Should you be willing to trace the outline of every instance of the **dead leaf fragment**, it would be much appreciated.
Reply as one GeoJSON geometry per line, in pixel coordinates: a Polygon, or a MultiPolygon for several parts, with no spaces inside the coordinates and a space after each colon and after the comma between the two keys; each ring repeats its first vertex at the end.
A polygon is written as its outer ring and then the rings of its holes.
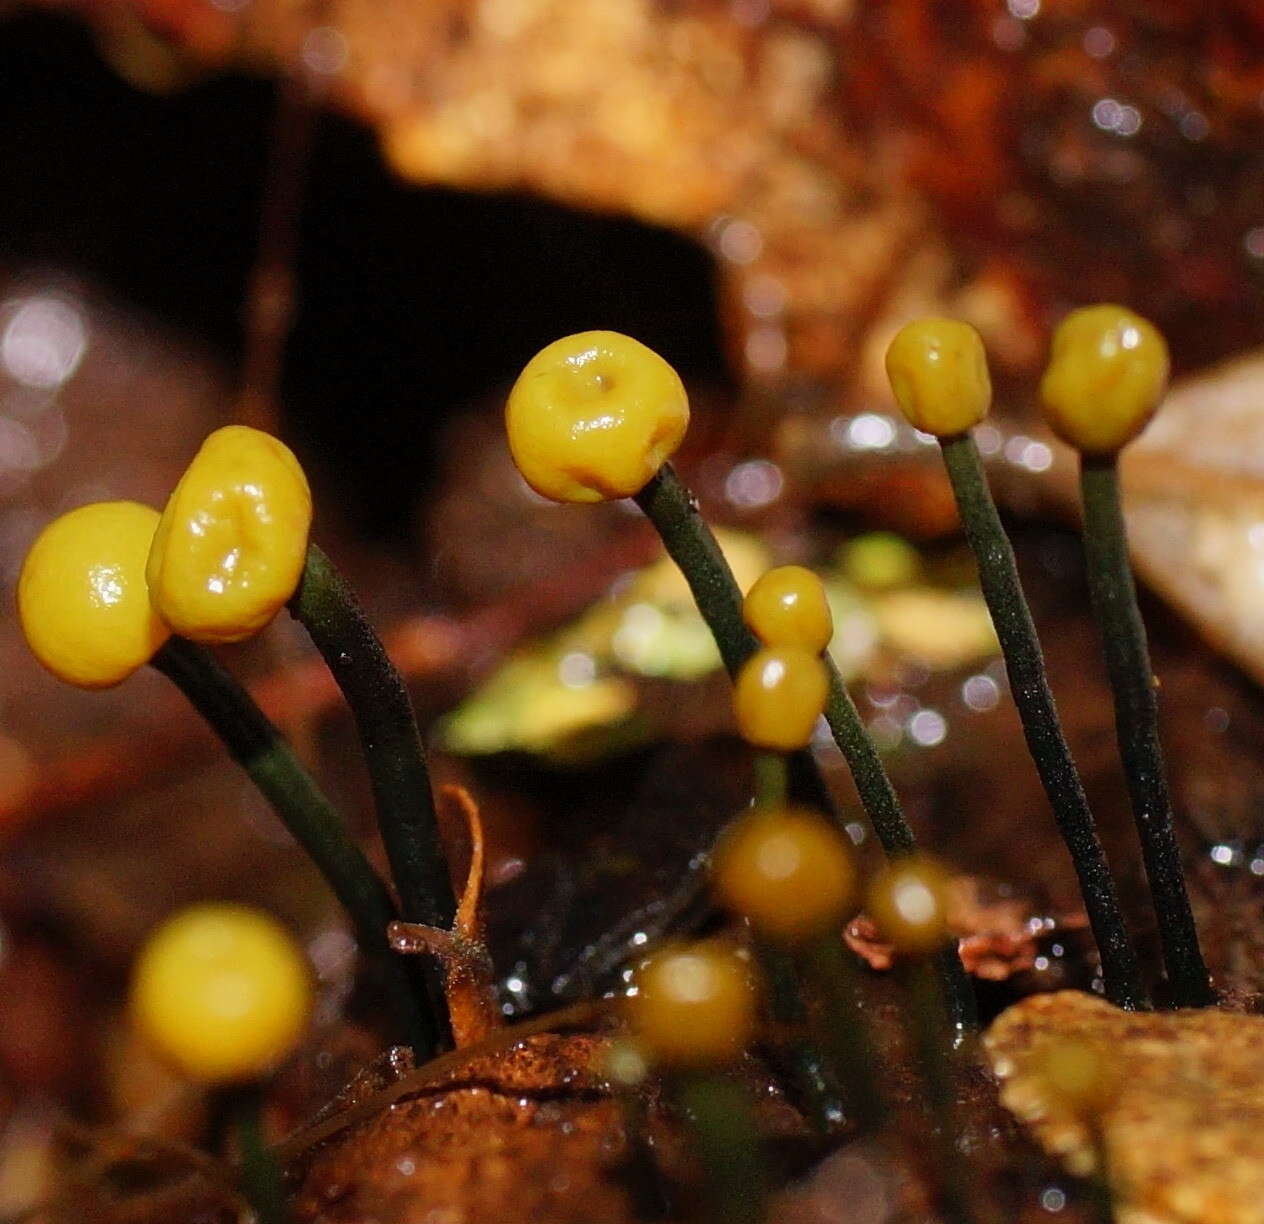
{"type": "MultiPolygon", "coordinates": [[[[960,875],[950,881],[948,922],[950,931],[957,937],[959,953],[966,969],[972,976],[990,981],[1004,981],[1017,974],[1033,968],[1040,951],[1039,942],[1057,931],[1078,931],[1087,924],[1083,914],[1062,915],[1055,919],[1041,914],[1029,898],[1000,894],[994,885],[976,876],[960,875]]],[[[849,947],[873,969],[883,972],[894,963],[894,949],[881,939],[872,920],[862,913],[848,925],[844,937],[849,947]]]]}
{"type": "Polygon", "coordinates": [[[1001,1102],[1032,1129],[1041,1145],[1074,1172],[1086,1175],[1097,1166],[1090,1130],[1099,1128],[1120,1224],[1261,1224],[1264,1220],[1264,1163],[1259,1156],[1259,1136],[1264,1128],[1264,1018],[1211,1009],[1157,1014],[1127,1013],[1085,993],[1066,991],[1027,998],[1000,1015],[983,1042],[1002,1085],[1001,1102]],[[1041,1077],[1042,1054],[1054,1043],[1071,1039],[1107,1051],[1118,1088],[1087,1113],[1077,1113],[1041,1077]]]}

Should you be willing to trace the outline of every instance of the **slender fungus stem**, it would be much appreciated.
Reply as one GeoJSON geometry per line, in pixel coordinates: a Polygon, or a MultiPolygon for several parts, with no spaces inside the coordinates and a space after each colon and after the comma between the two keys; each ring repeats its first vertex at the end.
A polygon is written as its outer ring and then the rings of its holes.
{"type": "Polygon", "coordinates": [[[935,1138],[938,1189],[945,1219],[950,1224],[970,1224],[973,1219],[962,1161],[956,1146],[958,1123],[953,1064],[941,1040],[943,1001],[929,961],[915,961],[901,967],[912,1005],[907,1009],[907,1022],[915,1059],[926,1088],[935,1138]]]}
{"type": "Polygon", "coordinates": [[[784,804],[787,798],[788,782],[788,764],[785,754],[777,752],[756,752],[754,759],[755,789],[755,804],[759,806],[776,807],[784,804]]]}
{"type": "Polygon", "coordinates": [[[860,1128],[875,1132],[882,1124],[888,1111],[874,1075],[878,1062],[859,1000],[856,974],[835,931],[815,940],[801,952],[804,973],[824,1004],[813,1019],[821,1046],[827,1050],[844,1086],[846,1103],[860,1128]]]}
{"type": "MultiPolygon", "coordinates": [[[[742,664],[758,647],[758,641],[743,621],[741,592],[711,530],[699,512],[696,501],[670,465],[665,463],[635,499],[662,538],[667,551],[684,574],[700,611],[714,636],[727,670],[735,677],[742,664]]],[[[862,803],[887,854],[911,853],[916,844],[886,771],[835,666],[827,655],[824,659],[831,684],[825,714],[833,737],[851,769],[862,803]]]]}
{"type": "Polygon", "coordinates": [[[1136,955],[1128,935],[1116,888],[1074,763],[1060,725],[1031,614],[1023,594],[1013,551],[999,518],[973,437],[966,433],[940,440],[944,459],[968,543],[977,559],[981,586],[1004,655],[1010,685],[1033,761],[1074,865],[1101,959],[1106,995],[1114,1004],[1132,1011],[1149,1007],[1136,955]]]}
{"type": "Polygon", "coordinates": [[[456,903],[440,840],[430,780],[412,704],[405,686],[350,589],[324,553],[312,543],[297,592],[290,603],[292,614],[304,625],[347,700],[358,729],[370,775],[378,819],[399,897],[400,913],[404,920],[448,929],[455,918],[456,903]]]}
{"type": "Polygon", "coordinates": [[[874,744],[832,658],[826,653],[825,660],[830,684],[825,716],[834,739],[847,761],[862,801],[880,843],[889,857],[913,853],[916,849],[915,838],[903,814],[897,795],[874,744]]]}
{"type": "Polygon", "coordinates": [[[1116,457],[1084,457],[1080,480],[1085,521],[1084,544],[1092,604],[1098,622],[1115,703],[1117,736],[1153,899],[1164,961],[1174,1001],[1179,1006],[1204,1006],[1216,999],[1201,951],[1183,875],[1158,730],[1156,686],[1129,561],[1116,457]]]}
{"type": "Polygon", "coordinates": [[[1108,1149],[1100,1122],[1095,1119],[1087,1123],[1097,1167],[1089,1179],[1088,1188],[1095,1224],[1115,1224],[1114,1196],[1111,1187],[1108,1149]]]}
{"type": "Polygon", "coordinates": [[[261,1093],[257,1086],[228,1090],[233,1098],[231,1107],[236,1138],[240,1148],[240,1175],[242,1190],[252,1207],[258,1224],[288,1224],[290,1217],[286,1204],[281,1167],[274,1153],[264,1141],[261,1124],[261,1093]]]}
{"type": "Polygon", "coordinates": [[[725,667],[731,676],[735,676],[744,662],[758,649],[758,640],[745,623],[742,615],[743,595],[713,533],[700,512],[696,500],[669,463],[664,463],[634,499],[659,534],[668,553],[680,569],[715,640],[725,667]]]}
{"type": "MultiPolygon", "coordinates": [[[[849,1115],[831,1071],[826,1065],[821,1042],[796,1036],[783,1045],[775,1046],[770,1057],[785,1077],[789,1095],[803,1111],[819,1135],[831,1135],[849,1115]]],[[[801,1030],[808,1024],[809,1016],[801,992],[801,978],[791,951],[765,939],[755,941],[755,951],[766,985],[767,1009],[777,1025],[801,1030]]]]}
{"type": "Polygon", "coordinates": [[[687,1117],[695,1149],[705,1172],[709,1217],[716,1224],[758,1224],[765,1219],[767,1177],[756,1119],[744,1085],[726,1076],[723,1070],[736,1064],[754,1036],[756,1016],[755,987],[749,963],[733,948],[719,940],[663,947],[637,968],[633,989],[622,1003],[634,1035],[650,1064],[661,1071],[666,1089],[687,1117]]]}
{"type": "Polygon", "coordinates": [[[944,1003],[930,957],[950,939],[947,923],[948,879],[946,871],[933,861],[914,856],[894,861],[869,883],[867,908],[881,936],[892,945],[899,958],[899,974],[911,997],[911,1004],[904,1012],[913,1059],[926,1085],[934,1135],[932,1177],[945,1218],[952,1224],[969,1224],[972,1218],[968,1182],[956,1141],[958,1129],[956,1068],[958,1063],[953,1047],[943,1039],[944,1003]]]}
{"type": "Polygon", "coordinates": [[[712,865],[712,885],[717,901],[749,922],[767,985],[768,1005],[777,1024],[801,1029],[806,1022],[810,1040],[795,1039],[785,1050],[791,1085],[805,1104],[817,1128],[828,1135],[844,1117],[867,1129],[877,1129],[886,1112],[874,1078],[875,1060],[854,974],[842,949],[841,927],[858,909],[858,873],[849,841],[824,816],[809,809],[757,806],[730,826],[718,841],[712,865]]]}
{"type": "MultiPolygon", "coordinates": [[[[714,637],[727,670],[734,677],[760,644],[742,616],[743,596],[713,534],[698,508],[697,503],[670,463],[665,463],[634,498],[664,541],[665,548],[684,575],[700,611],[714,637]]],[[[823,655],[829,687],[824,714],[836,743],[849,765],[862,803],[888,856],[912,853],[916,844],[887,773],[829,654],[823,655]]],[[[954,949],[949,948],[937,958],[957,1030],[977,1028],[977,1009],[969,980],[954,949]]]]}
{"type": "Polygon", "coordinates": [[[358,941],[382,977],[403,1032],[419,1051],[434,1052],[436,1026],[422,1007],[419,985],[410,979],[408,968],[387,944],[386,929],[397,913],[385,885],[344,827],[341,818],[280,733],[241,686],[204,647],[172,636],[151,660],[154,667],[174,683],[209,724],[275,809],[296,841],[312,859],[351,918],[358,941]]]}
{"type": "Polygon", "coordinates": [[[675,1094],[690,1123],[694,1144],[706,1174],[706,1192],[709,1204],[708,1218],[715,1224],[761,1224],[765,1219],[768,1193],[766,1168],[760,1154],[760,1138],[751,1105],[741,1085],[716,1073],[694,1073],[680,1076],[675,1094]]]}
{"type": "Polygon", "coordinates": [[[1121,306],[1105,303],[1073,311],[1057,326],[1040,388],[1041,408],[1051,429],[1081,453],[1081,491],[1085,520],[1084,543],[1091,597],[1102,638],[1115,704],[1117,736],[1156,914],[1164,961],[1175,1003],[1201,1007],[1216,998],[1199,946],[1180,862],[1158,732],[1154,677],[1128,558],[1117,471],[1117,455],[1149,422],[1164,396],[1170,365],[1166,342],[1152,323],[1121,306]]]}
{"type": "Polygon", "coordinates": [[[1110,1224],[1115,1219],[1108,1148],[1102,1118],[1114,1107],[1119,1095],[1119,1071],[1109,1049],[1069,1035],[1050,1039],[1032,1049],[1028,1070],[1041,1101],[1040,1108],[1070,1115],[1086,1133],[1095,1166],[1087,1175],[1085,1188],[1092,1219],[1098,1224],[1110,1224]]]}

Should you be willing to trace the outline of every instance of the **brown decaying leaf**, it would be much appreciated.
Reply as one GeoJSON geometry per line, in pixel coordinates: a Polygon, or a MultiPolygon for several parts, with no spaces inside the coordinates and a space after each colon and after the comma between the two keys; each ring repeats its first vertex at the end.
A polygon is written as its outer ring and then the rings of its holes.
{"type": "MultiPolygon", "coordinates": [[[[996,894],[995,888],[977,877],[961,875],[950,880],[949,928],[958,941],[958,949],[967,972],[986,981],[1004,981],[1014,975],[1033,968],[1039,953],[1039,941],[1050,937],[1056,931],[1080,931],[1087,925],[1085,915],[1079,913],[1051,918],[1038,913],[1032,903],[1020,896],[996,894]]],[[[843,934],[848,946],[874,970],[889,970],[895,959],[894,948],[882,940],[871,918],[862,913],[850,923],[843,934]]]]}
{"type": "Polygon", "coordinates": [[[296,1220],[351,1221],[379,1219],[408,1224],[424,1220],[575,1221],[633,1219],[625,1193],[612,1174],[624,1143],[620,1110],[597,1071],[607,1043],[604,1038],[582,1034],[536,1034],[503,1051],[469,1061],[459,1071],[380,1110],[363,1123],[336,1136],[307,1162],[293,1206],[296,1220]]]}
{"type": "Polygon", "coordinates": [[[1257,1224],[1264,1219],[1264,1161],[1260,1161],[1259,1140],[1264,1122],[1264,1018],[1213,1009],[1160,1014],[1123,1012],[1091,995],[1068,991],[1028,997],[999,1016],[983,1040],[1002,1086],[1001,1101],[1031,1128],[1043,1147],[1080,1175],[1097,1167],[1091,1131],[1099,1130],[1120,1224],[1257,1224]],[[1041,1055],[1051,1042],[1079,1040],[1102,1052],[1113,1082],[1087,1112],[1072,1110],[1040,1075],[1041,1055]]]}

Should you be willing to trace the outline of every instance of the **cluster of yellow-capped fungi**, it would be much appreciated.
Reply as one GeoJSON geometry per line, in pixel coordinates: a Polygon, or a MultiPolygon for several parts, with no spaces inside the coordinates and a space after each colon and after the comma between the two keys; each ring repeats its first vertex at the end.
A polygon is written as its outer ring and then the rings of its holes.
{"type": "MultiPolygon", "coordinates": [[[[945,871],[919,854],[883,765],[826,650],[834,629],[821,581],[800,565],[770,569],[743,596],[694,501],[669,464],[689,425],[689,403],[676,371],[641,343],[599,330],[551,343],[526,366],[507,399],[508,445],[525,480],[544,497],[575,504],[634,497],[686,577],[733,681],[737,728],[755,751],[755,799],[714,847],[712,882],[717,903],[747,934],[658,948],[639,966],[625,1011],[637,1065],[657,1068],[681,1096],[717,1191],[715,1210],[731,1221],[760,1219],[758,1136],[732,1083],[712,1072],[743,1057],[765,1016],[806,1031],[806,1048],[854,1120],[879,1128],[885,1105],[840,932],[863,903],[885,938],[909,960],[909,1034],[946,1137],[933,1188],[950,1219],[969,1219],[969,1196],[951,1147],[953,1037],[974,1024],[974,999],[947,931],[945,871]],[[791,789],[791,757],[807,763],[817,729],[833,736],[848,763],[888,864],[865,885],[820,780],[808,803],[791,789]]],[[[55,521],[35,540],[19,578],[21,624],[36,658],[61,679],[88,688],[110,687],[151,662],[183,688],[281,814],[343,903],[402,1033],[424,1057],[446,1044],[447,1018],[436,1006],[437,975],[421,990],[386,930],[448,931],[457,913],[440,847],[420,739],[404,687],[344,584],[309,538],[312,503],[303,469],[280,441],[252,429],[231,425],[208,437],[162,512],[124,501],[81,507],[55,521]],[[308,630],[342,688],[359,726],[395,887],[387,888],[279,734],[201,644],[236,642],[259,632],[287,605],[308,630]]],[[[1082,452],[1089,574],[1118,705],[1118,731],[1155,903],[1172,1001],[1200,1005],[1213,997],[1185,899],[1155,727],[1149,663],[1124,548],[1114,457],[1153,413],[1166,384],[1167,350],[1152,326],[1117,306],[1076,311],[1058,330],[1040,394],[1052,429],[1082,452]]],[[[911,423],[939,439],[1034,759],[1081,882],[1110,999],[1125,1008],[1150,1006],[1111,875],[1058,720],[1016,569],[969,432],[989,412],[991,389],[982,342],[970,327],[949,319],[920,319],[901,330],[886,355],[892,390],[911,423]]],[[[297,1041],[310,1007],[310,981],[300,953],[270,919],[239,907],[205,906],[176,917],[155,935],[136,965],[132,1002],[140,1028],[186,1073],[208,1081],[243,1081],[262,1074],[297,1041]]],[[[256,1201],[277,1201],[263,1157],[254,1162],[256,1201]]]]}

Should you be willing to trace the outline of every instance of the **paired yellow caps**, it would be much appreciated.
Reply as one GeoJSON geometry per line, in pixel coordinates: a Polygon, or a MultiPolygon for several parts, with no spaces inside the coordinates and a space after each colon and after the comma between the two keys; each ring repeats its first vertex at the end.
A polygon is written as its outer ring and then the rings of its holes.
{"type": "MultiPolygon", "coordinates": [[[[1058,436],[1088,456],[1106,456],[1116,453],[1146,426],[1165,393],[1170,366],[1165,339],[1150,322],[1120,305],[1100,304],[1072,311],[1053,333],[1050,360],[1039,388],[1045,421],[1058,436]]],[[[886,353],[886,368],[893,392],[903,413],[915,427],[942,439],[963,433],[981,421],[990,409],[991,387],[984,348],[978,333],[966,323],[951,319],[928,317],[909,323],[896,335],[886,353]]]]}
{"type": "Polygon", "coordinates": [[[130,501],[95,503],[67,513],[47,526],[27,554],[18,582],[18,617],[35,658],[60,679],[87,689],[116,685],[150,660],[173,630],[195,641],[215,643],[241,640],[262,630],[295,592],[305,563],[312,512],[308,483],[294,455],[271,435],[242,426],[227,426],[208,436],[162,513],[130,501]]]}

